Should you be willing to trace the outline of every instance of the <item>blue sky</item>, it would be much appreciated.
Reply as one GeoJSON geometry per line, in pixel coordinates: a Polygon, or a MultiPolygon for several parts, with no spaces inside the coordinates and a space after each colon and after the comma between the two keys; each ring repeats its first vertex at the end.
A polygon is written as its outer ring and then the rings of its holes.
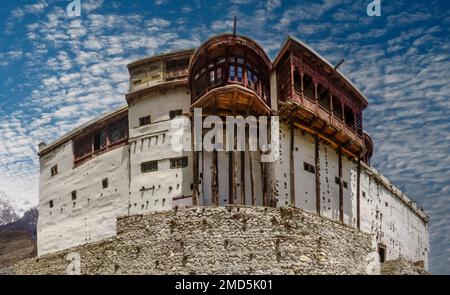
{"type": "Polygon", "coordinates": [[[36,155],[38,142],[49,142],[99,114],[125,104],[124,95],[128,89],[127,63],[157,53],[184,48],[194,48],[214,34],[230,31],[234,15],[238,15],[238,33],[249,36],[259,42],[273,59],[289,33],[300,38],[334,64],[344,57],[346,62],[340,68],[369,98],[370,105],[364,115],[364,126],[374,140],[375,150],[372,164],[423,207],[431,218],[431,271],[435,273],[450,273],[450,82],[450,9],[448,1],[381,1],[381,17],[367,17],[366,7],[370,0],[298,1],[276,0],[193,1],[183,2],[168,0],[115,1],[81,0],[82,6],[81,17],[71,18],[64,11],[70,0],[3,0],[0,15],[0,187],[24,209],[38,203],[38,184],[39,162],[36,155]]]}

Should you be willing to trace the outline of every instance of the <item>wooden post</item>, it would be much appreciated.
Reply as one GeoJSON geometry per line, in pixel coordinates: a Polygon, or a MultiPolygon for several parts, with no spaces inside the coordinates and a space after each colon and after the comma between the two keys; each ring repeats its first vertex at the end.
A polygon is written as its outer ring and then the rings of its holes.
{"type": "Polygon", "coordinates": [[[272,205],[270,201],[269,203],[267,190],[266,175],[266,164],[265,162],[261,162],[261,174],[262,178],[263,194],[263,206],[270,206],[272,205]]]}
{"type": "Polygon", "coordinates": [[[193,206],[198,206],[198,176],[199,172],[198,161],[199,152],[197,151],[193,151],[193,206]]]}
{"type": "Polygon", "coordinates": [[[234,172],[233,165],[233,152],[231,151],[229,151],[228,156],[228,169],[229,167],[228,174],[229,179],[228,183],[229,185],[228,196],[229,200],[229,204],[232,205],[234,201],[233,195],[233,170],[234,172]]]}
{"type": "Polygon", "coordinates": [[[320,144],[319,137],[317,134],[314,136],[315,142],[315,175],[316,195],[316,211],[319,216],[320,216],[321,212],[321,197],[320,192],[321,194],[320,185],[320,163],[319,150],[320,144]]]}
{"type": "Polygon", "coordinates": [[[235,131],[234,140],[234,148],[232,153],[233,159],[233,202],[234,204],[238,204],[237,199],[237,190],[238,174],[237,176],[238,168],[238,163],[236,147],[236,133],[235,131]]]}
{"type": "Polygon", "coordinates": [[[240,182],[241,189],[241,193],[240,198],[241,196],[241,201],[240,203],[241,205],[245,205],[245,151],[241,151],[240,154],[241,160],[240,158],[241,164],[241,184],[240,182]]]}
{"type": "Polygon", "coordinates": [[[291,196],[290,198],[291,202],[291,206],[295,207],[295,172],[294,153],[294,145],[295,141],[294,135],[295,137],[294,130],[294,123],[292,118],[291,117],[290,124],[290,192],[291,196]]]}
{"type": "Polygon", "coordinates": [[[213,152],[212,167],[211,175],[212,179],[212,193],[213,205],[215,206],[219,206],[219,202],[218,185],[218,174],[217,170],[218,162],[218,154],[217,150],[214,150],[213,152]]]}
{"type": "Polygon", "coordinates": [[[360,229],[360,183],[361,165],[361,159],[362,158],[358,157],[357,170],[357,208],[357,228],[360,229]]]}
{"type": "Polygon", "coordinates": [[[342,170],[342,153],[340,147],[338,150],[339,174],[339,218],[340,222],[344,223],[343,204],[343,189],[342,170]]]}
{"type": "Polygon", "coordinates": [[[251,196],[252,200],[251,205],[254,206],[256,205],[256,201],[255,188],[253,169],[253,152],[249,150],[249,165],[250,173],[251,191],[251,196]]]}

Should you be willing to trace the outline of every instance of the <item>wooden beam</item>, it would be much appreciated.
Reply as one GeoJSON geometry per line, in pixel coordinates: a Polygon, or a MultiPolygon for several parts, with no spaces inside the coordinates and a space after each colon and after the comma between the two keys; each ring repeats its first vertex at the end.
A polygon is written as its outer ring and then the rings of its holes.
{"type": "Polygon", "coordinates": [[[361,159],[359,156],[357,164],[357,228],[360,229],[360,184],[361,166],[361,159]]]}
{"type": "Polygon", "coordinates": [[[219,206],[219,202],[218,183],[218,174],[217,170],[218,162],[218,154],[217,150],[215,150],[211,153],[213,153],[211,177],[212,177],[212,193],[213,205],[215,206],[219,206]]]}
{"type": "Polygon", "coordinates": [[[250,173],[251,191],[251,198],[252,200],[251,205],[254,206],[256,205],[255,185],[254,179],[253,166],[253,152],[251,151],[249,151],[249,165],[250,173]]]}
{"type": "Polygon", "coordinates": [[[265,162],[261,162],[261,172],[263,191],[263,206],[269,206],[273,205],[268,199],[267,185],[266,180],[266,168],[267,170],[266,164],[265,162]]]}
{"type": "Polygon", "coordinates": [[[198,186],[199,188],[198,182],[199,166],[198,168],[199,161],[198,163],[199,152],[197,151],[193,151],[193,195],[193,206],[198,206],[198,186]]]}
{"type": "Polygon", "coordinates": [[[294,152],[294,146],[295,142],[294,138],[295,134],[294,133],[295,127],[292,119],[291,118],[290,127],[290,196],[291,206],[295,207],[295,173],[294,152]]]}
{"type": "Polygon", "coordinates": [[[241,200],[240,204],[243,205],[245,205],[245,151],[241,151],[240,154],[240,158],[241,166],[240,164],[241,172],[241,184],[240,182],[241,190],[241,194],[240,196],[241,200]]]}
{"type": "Polygon", "coordinates": [[[339,147],[338,152],[339,178],[339,218],[340,222],[344,223],[343,201],[343,191],[342,168],[342,153],[340,148],[339,147]]]}
{"type": "Polygon", "coordinates": [[[228,170],[229,182],[228,180],[229,188],[228,195],[230,205],[234,204],[233,191],[233,164],[233,153],[231,150],[228,154],[228,170]]]}
{"type": "Polygon", "coordinates": [[[321,213],[321,200],[320,179],[320,157],[319,153],[320,141],[319,137],[317,134],[314,136],[315,142],[315,176],[316,196],[316,212],[320,217],[321,213]]]}

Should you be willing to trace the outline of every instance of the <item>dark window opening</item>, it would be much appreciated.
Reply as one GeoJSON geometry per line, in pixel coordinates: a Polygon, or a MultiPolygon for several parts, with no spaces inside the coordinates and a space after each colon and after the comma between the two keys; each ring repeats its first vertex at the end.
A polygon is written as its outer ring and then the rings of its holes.
{"type": "Polygon", "coordinates": [[[127,123],[125,119],[123,119],[119,121],[112,124],[109,128],[109,140],[111,144],[113,144],[127,138],[127,123]]]}
{"type": "Polygon", "coordinates": [[[312,165],[308,163],[304,162],[304,170],[309,172],[315,174],[315,167],[312,165]]]}
{"type": "Polygon", "coordinates": [[[109,184],[108,178],[106,178],[102,180],[102,188],[104,189],[108,188],[109,184]]]}
{"type": "Polygon", "coordinates": [[[144,116],[146,117],[141,117],[139,120],[139,126],[143,126],[151,124],[151,116],[144,116]]]}
{"type": "Polygon", "coordinates": [[[335,96],[332,97],[333,113],[336,118],[343,120],[342,110],[342,106],[341,102],[339,98],[335,96]]]}
{"type": "Polygon", "coordinates": [[[188,157],[180,157],[182,158],[178,158],[172,159],[170,161],[170,167],[171,169],[184,168],[188,166],[188,157]]]}
{"type": "Polygon", "coordinates": [[[329,111],[331,106],[330,105],[330,92],[328,89],[321,85],[318,85],[318,89],[317,90],[318,94],[318,98],[320,106],[325,109],[329,111]]]}
{"type": "Polygon", "coordinates": [[[385,246],[381,245],[378,246],[378,251],[380,258],[380,262],[383,263],[386,261],[386,250],[385,246]]]}
{"type": "Polygon", "coordinates": [[[77,198],[77,191],[75,190],[76,191],[72,191],[71,194],[72,201],[75,201],[77,198]]]}
{"type": "Polygon", "coordinates": [[[345,105],[344,108],[344,115],[345,123],[348,127],[353,128],[354,128],[355,121],[354,117],[354,113],[353,113],[352,109],[345,105]]]}
{"type": "Polygon", "coordinates": [[[106,132],[105,130],[101,130],[95,133],[94,133],[93,137],[94,147],[94,151],[97,151],[101,149],[106,147],[107,144],[106,139],[106,132]]]}
{"type": "Polygon", "coordinates": [[[346,190],[348,187],[348,183],[344,181],[343,184],[343,186],[346,190]]]}
{"type": "Polygon", "coordinates": [[[58,173],[58,166],[56,165],[52,167],[51,170],[51,177],[56,176],[58,173]]]}
{"type": "Polygon", "coordinates": [[[151,162],[147,162],[141,163],[141,171],[142,173],[146,173],[153,172],[158,170],[158,161],[149,161],[151,162]]]}
{"type": "Polygon", "coordinates": [[[189,58],[184,58],[182,59],[170,60],[166,62],[166,68],[168,71],[180,68],[185,68],[189,66],[189,58]]]}
{"type": "Polygon", "coordinates": [[[49,203],[49,208],[53,208],[54,207],[54,203],[53,200],[50,200],[49,203]]]}
{"type": "Polygon", "coordinates": [[[298,70],[295,70],[294,73],[294,87],[295,91],[300,92],[301,92],[301,75],[298,70]]]}
{"type": "Polygon", "coordinates": [[[315,100],[315,86],[313,82],[313,80],[308,74],[304,74],[303,80],[304,88],[304,95],[308,98],[312,100],[315,100]]]}
{"type": "Polygon", "coordinates": [[[169,116],[171,120],[179,116],[182,116],[183,112],[181,109],[179,110],[174,110],[169,112],[169,116]]]}

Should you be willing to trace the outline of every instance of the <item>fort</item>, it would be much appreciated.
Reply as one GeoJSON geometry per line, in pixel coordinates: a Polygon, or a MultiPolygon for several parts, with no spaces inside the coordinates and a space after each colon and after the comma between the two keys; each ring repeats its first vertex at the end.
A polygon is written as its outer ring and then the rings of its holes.
{"type": "MultiPolygon", "coordinates": [[[[366,273],[366,256],[375,251],[383,262],[403,259],[421,264],[427,270],[429,249],[428,217],[421,208],[374,168],[369,163],[375,146],[363,126],[363,111],[368,105],[368,99],[348,78],[301,40],[289,36],[273,62],[254,40],[235,34],[223,34],[211,38],[196,49],[182,50],[150,57],[129,64],[130,90],[125,96],[126,105],[92,120],[51,143],[39,145],[40,169],[39,215],[37,236],[39,257],[17,267],[17,273],[62,273],[64,268],[58,264],[69,252],[81,252],[83,273],[144,273],[159,274],[182,273],[344,273],[366,273]],[[201,109],[204,116],[264,116],[279,119],[278,130],[268,127],[269,136],[277,137],[278,158],[272,162],[261,161],[266,151],[248,149],[248,132],[244,151],[174,150],[170,140],[193,127],[171,128],[173,121],[182,116],[194,120],[193,109],[201,109]]],[[[223,141],[237,144],[237,139],[223,134],[223,141]]],[[[203,129],[203,138],[210,131],[203,129]]]]}

